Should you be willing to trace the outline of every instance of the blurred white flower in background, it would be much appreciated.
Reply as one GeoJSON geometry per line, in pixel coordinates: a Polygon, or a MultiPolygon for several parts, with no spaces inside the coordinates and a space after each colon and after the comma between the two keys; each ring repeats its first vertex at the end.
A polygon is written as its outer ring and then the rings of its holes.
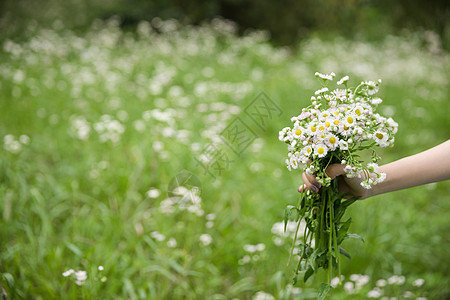
{"type": "Polygon", "coordinates": [[[387,285],[387,281],[385,279],[381,279],[376,281],[376,286],[381,287],[383,287],[387,285]]]}
{"type": "Polygon", "coordinates": [[[252,300],[275,300],[275,297],[270,294],[263,291],[258,291],[252,298],[252,300]]]}
{"type": "Polygon", "coordinates": [[[372,290],[371,290],[367,293],[367,297],[370,298],[377,298],[381,297],[382,293],[382,289],[381,291],[378,287],[376,287],[372,290]]]}
{"type": "Polygon", "coordinates": [[[118,143],[120,139],[120,136],[124,133],[125,129],[124,125],[121,124],[120,121],[114,119],[109,115],[102,115],[99,122],[93,124],[95,130],[99,135],[100,141],[103,143],[109,141],[114,143],[118,143]]]}
{"type": "Polygon", "coordinates": [[[87,278],[87,272],[85,271],[78,271],[76,272],[75,273],[76,281],[74,282],[78,285],[84,285],[87,278]]]}
{"type": "Polygon", "coordinates": [[[413,294],[411,291],[405,291],[403,295],[404,298],[411,298],[413,294]]]}
{"type": "Polygon", "coordinates": [[[412,282],[413,286],[420,287],[425,283],[425,280],[421,278],[414,280],[413,284],[412,282]]]}
{"type": "Polygon", "coordinates": [[[388,279],[388,284],[393,285],[391,284],[397,285],[401,285],[405,283],[405,278],[404,276],[400,276],[394,275],[389,278],[388,279]]]}
{"type": "Polygon", "coordinates": [[[166,239],[165,235],[164,235],[157,231],[154,231],[150,233],[150,236],[156,240],[158,241],[162,241],[166,239]]]}
{"type": "Polygon", "coordinates": [[[66,277],[70,276],[70,275],[75,273],[76,272],[72,269],[70,269],[62,273],[62,276],[66,277]]]}
{"type": "Polygon", "coordinates": [[[349,281],[350,282],[346,282],[344,285],[344,290],[349,294],[353,294],[355,292],[354,289],[354,283],[349,281]]]}
{"type": "Polygon", "coordinates": [[[75,283],[80,286],[85,284],[85,282],[87,278],[87,272],[82,270],[76,271],[72,269],[70,269],[61,274],[65,277],[68,277],[72,275],[74,275],[75,279],[75,283]]]}
{"type": "Polygon", "coordinates": [[[80,116],[73,116],[69,119],[71,119],[71,130],[78,139],[83,140],[83,141],[88,139],[91,131],[90,125],[84,117],[80,116]]]}
{"type": "Polygon", "coordinates": [[[201,243],[205,246],[207,246],[211,244],[213,240],[210,234],[205,233],[205,234],[200,235],[199,239],[201,243]]]}
{"type": "Polygon", "coordinates": [[[176,242],[175,238],[171,237],[173,238],[170,238],[167,242],[167,246],[171,248],[173,248],[177,246],[177,240],[176,242]]]}
{"type": "Polygon", "coordinates": [[[20,135],[18,139],[16,139],[14,135],[9,134],[4,136],[3,140],[4,144],[3,147],[5,150],[14,154],[18,154],[22,149],[22,145],[26,145],[30,143],[30,138],[26,135],[20,135]]]}
{"type": "Polygon", "coordinates": [[[155,188],[153,188],[149,189],[146,193],[147,197],[152,198],[157,198],[159,197],[161,193],[159,189],[155,188]]]}
{"type": "Polygon", "coordinates": [[[335,288],[342,283],[342,282],[345,278],[344,275],[341,275],[341,278],[337,277],[332,278],[330,282],[330,285],[333,287],[331,288],[335,288]]]}

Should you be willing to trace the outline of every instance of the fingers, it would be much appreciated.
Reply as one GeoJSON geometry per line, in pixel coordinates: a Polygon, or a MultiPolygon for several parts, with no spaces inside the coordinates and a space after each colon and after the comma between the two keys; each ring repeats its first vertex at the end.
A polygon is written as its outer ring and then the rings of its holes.
{"type": "Polygon", "coordinates": [[[305,173],[303,173],[302,176],[303,182],[304,180],[304,185],[299,187],[299,193],[307,188],[311,190],[312,191],[317,193],[321,185],[318,181],[317,183],[316,177],[313,175],[309,175],[305,173]]]}
{"type": "Polygon", "coordinates": [[[332,164],[327,168],[325,172],[331,179],[333,179],[338,176],[345,174],[345,173],[344,169],[345,165],[339,164],[332,164]]]}
{"type": "MultiPolygon", "coordinates": [[[[319,189],[320,189],[322,185],[316,180],[316,176],[312,175],[309,175],[305,173],[302,173],[302,178],[304,182],[304,184],[300,186],[299,187],[298,191],[301,192],[307,189],[311,190],[313,192],[317,193],[319,189]]],[[[344,167],[346,166],[339,164],[331,164],[326,170],[326,174],[332,179],[333,179],[338,176],[345,174],[344,167]]]]}
{"type": "Polygon", "coordinates": [[[300,193],[306,190],[307,188],[308,187],[304,184],[302,185],[300,185],[298,191],[300,193]]]}

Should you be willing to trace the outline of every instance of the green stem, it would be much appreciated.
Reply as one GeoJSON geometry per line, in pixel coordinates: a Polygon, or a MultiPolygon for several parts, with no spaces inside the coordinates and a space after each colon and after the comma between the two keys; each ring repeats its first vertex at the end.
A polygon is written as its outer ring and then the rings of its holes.
{"type": "Polygon", "coordinates": [[[297,239],[298,232],[300,225],[302,219],[300,218],[298,221],[298,222],[295,234],[291,248],[290,253],[289,259],[288,260],[288,264],[286,265],[289,265],[293,252],[294,246],[295,248],[295,243],[297,239]]]}
{"type": "MultiPolygon", "coordinates": [[[[289,265],[293,254],[293,250],[295,246],[295,241],[296,243],[299,228],[302,218],[300,215],[298,222],[296,230],[294,239],[293,240],[287,265],[289,265]]],[[[302,190],[298,205],[297,206],[297,207],[300,212],[301,206],[300,208],[303,199],[304,197],[305,190],[302,190]]]]}
{"type": "Polygon", "coordinates": [[[328,283],[330,284],[332,276],[332,244],[333,234],[332,230],[333,218],[332,211],[331,196],[329,192],[327,192],[328,199],[329,213],[329,232],[328,259],[328,283]]]}

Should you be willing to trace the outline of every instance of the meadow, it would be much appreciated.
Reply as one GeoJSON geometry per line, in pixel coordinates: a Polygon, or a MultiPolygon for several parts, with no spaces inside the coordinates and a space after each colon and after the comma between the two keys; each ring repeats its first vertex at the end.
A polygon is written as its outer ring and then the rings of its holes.
{"type": "MultiPolygon", "coordinates": [[[[319,274],[308,281],[292,285],[293,264],[286,266],[292,234],[283,232],[284,207],[297,204],[301,173],[288,171],[285,166],[286,146],[278,140],[278,131],[290,124],[289,119],[300,112],[319,85],[314,76],[315,72],[335,72],[338,78],[349,74],[351,86],[363,80],[382,79],[380,112],[400,123],[394,147],[381,150],[382,164],[422,151],[447,140],[450,135],[449,74],[450,56],[440,48],[439,41],[432,32],[406,32],[400,36],[387,36],[378,43],[339,38],[327,39],[315,36],[302,40],[296,48],[273,47],[267,32],[255,31],[239,37],[234,23],[219,19],[197,27],[179,25],[175,20],[141,22],[134,31],[121,30],[117,18],[106,21],[96,21],[87,32],[68,31],[57,23],[51,28],[30,27],[22,40],[2,42],[0,53],[0,238],[0,291],[6,299],[314,299],[316,289],[326,276],[319,274]],[[219,138],[237,122],[242,123],[251,133],[239,146],[238,151],[219,138]],[[251,115],[261,98],[274,109],[259,108],[264,117],[251,115]],[[211,164],[218,153],[222,164],[211,164]]],[[[354,221],[350,230],[362,236],[366,242],[348,240],[343,244],[353,258],[342,262],[343,284],[332,289],[329,299],[448,299],[450,295],[450,182],[441,182],[369,198],[354,204],[345,214],[354,221]]]]}

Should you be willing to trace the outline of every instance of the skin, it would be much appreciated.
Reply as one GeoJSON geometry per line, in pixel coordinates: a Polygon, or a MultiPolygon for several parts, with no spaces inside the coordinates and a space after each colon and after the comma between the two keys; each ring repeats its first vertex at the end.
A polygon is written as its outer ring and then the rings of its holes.
{"type": "MultiPolygon", "coordinates": [[[[445,142],[420,153],[380,166],[380,172],[386,173],[387,177],[383,182],[376,185],[368,190],[363,188],[360,184],[365,178],[346,178],[344,170],[345,165],[337,164],[330,165],[326,170],[327,175],[333,179],[337,177],[339,190],[341,192],[348,192],[363,199],[371,197],[376,195],[426,184],[450,179],[450,139],[445,142]]],[[[316,181],[316,176],[303,173],[302,177],[304,184],[299,187],[299,193],[305,189],[309,189],[314,192],[318,192],[322,185],[316,181]]]]}

